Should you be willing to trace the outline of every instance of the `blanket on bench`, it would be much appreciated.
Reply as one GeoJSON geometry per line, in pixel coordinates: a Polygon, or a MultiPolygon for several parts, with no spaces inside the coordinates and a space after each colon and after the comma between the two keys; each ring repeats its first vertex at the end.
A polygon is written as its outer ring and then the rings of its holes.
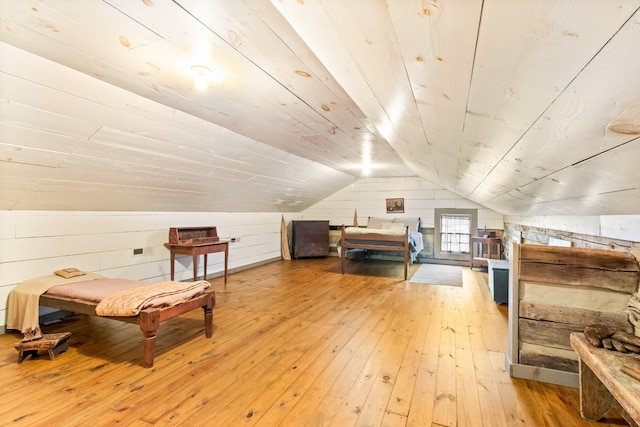
{"type": "Polygon", "coordinates": [[[7,329],[19,329],[25,336],[25,340],[37,339],[42,336],[39,321],[39,297],[46,292],[59,297],[75,299],[97,303],[96,315],[102,316],[125,317],[135,316],[144,308],[176,305],[202,294],[210,285],[208,281],[186,282],[169,281],[153,283],[124,279],[110,279],[94,273],[86,273],[75,277],[65,278],[55,274],[43,276],[25,281],[16,286],[9,294],[7,302],[7,329]]]}
{"type": "Polygon", "coordinates": [[[107,296],[99,302],[96,308],[96,314],[99,316],[108,316],[125,317],[136,316],[141,310],[151,307],[162,307],[176,305],[193,298],[201,294],[210,286],[209,282],[201,280],[194,282],[184,282],[168,281],[146,285],[120,291],[107,296]]]}
{"type": "Polygon", "coordinates": [[[87,281],[98,279],[104,277],[94,273],[88,273],[78,276],[67,278],[54,274],[38,277],[24,281],[19,284],[9,293],[7,301],[7,319],[6,328],[18,330],[25,334],[34,334],[33,338],[41,338],[39,322],[39,297],[50,288],[56,285],[87,281]]]}

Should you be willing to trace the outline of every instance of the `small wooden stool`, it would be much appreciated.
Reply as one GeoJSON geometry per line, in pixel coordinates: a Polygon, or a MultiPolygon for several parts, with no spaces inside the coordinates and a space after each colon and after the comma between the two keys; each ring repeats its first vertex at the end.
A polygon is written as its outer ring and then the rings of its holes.
{"type": "Polygon", "coordinates": [[[54,360],[57,355],[67,350],[67,339],[71,336],[71,332],[63,332],[65,333],[43,334],[42,338],[25,342],[21,341],[14,346],[19,351],[18,362],[20,363],[29,355],[36,357],[39,351],[47,350],[49,355],[50,360],[54,360]]]}

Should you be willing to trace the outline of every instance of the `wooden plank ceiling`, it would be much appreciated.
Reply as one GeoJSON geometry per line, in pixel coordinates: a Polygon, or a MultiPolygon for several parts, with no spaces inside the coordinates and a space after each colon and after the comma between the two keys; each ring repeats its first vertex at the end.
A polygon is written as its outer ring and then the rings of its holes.
{"type": "Polygon", "coordinates": [[[67,1],[59,0],[0,0],[0,209],[283,212],[298,212],[365,176],[376,177],[419,176],[503,214],[640,214],[640,0],[429,0],[102,0],[67,1]],[[195,89],[192,65],[203,65],[212,70],[207,91],[195,89]]]}

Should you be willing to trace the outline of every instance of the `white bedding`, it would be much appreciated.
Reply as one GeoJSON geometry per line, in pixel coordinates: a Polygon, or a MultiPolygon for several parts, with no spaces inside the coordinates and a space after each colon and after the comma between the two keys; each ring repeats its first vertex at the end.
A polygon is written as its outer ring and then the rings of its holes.
{"type": "Polygon", "coordinates": [[[349,227],[345,229],[345,235],[349,236],[368,235],[373,233],[382,235],[391,236],[395,236],[399,237],[405,234],[404,226],[400,229],[386,228],[388,229],[377,229],[367,228],[353,227],[349,227]]]}

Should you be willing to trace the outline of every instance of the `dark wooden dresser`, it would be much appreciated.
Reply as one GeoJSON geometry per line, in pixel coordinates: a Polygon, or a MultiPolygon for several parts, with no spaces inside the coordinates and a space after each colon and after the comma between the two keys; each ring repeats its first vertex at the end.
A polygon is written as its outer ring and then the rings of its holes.
{"type": "Polygon", "coordinates": [[[313,257],[326,257],[329,253],[329,221],[323,220],[294,220],[292,223],[292,254],[294,258],[313,257]]]}

